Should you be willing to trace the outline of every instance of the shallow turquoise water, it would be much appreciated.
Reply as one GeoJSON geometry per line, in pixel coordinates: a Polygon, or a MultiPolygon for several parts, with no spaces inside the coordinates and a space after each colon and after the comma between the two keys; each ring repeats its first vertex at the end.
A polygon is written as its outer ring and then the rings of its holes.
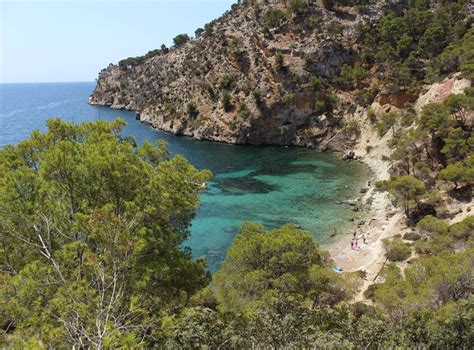
{"type": "Polygon", "coordinates": [[[327,242],[333,229],[350,229],[353,213],[348,205],[335,203],[339,201],[355,198],[365,183],[368,176],[368,170],[360,164],[343,162],[332,155],[311,150],[294,148],[238,146],[194,140],[162,133],[136,121],[133,113],[88,105],[87,98],[94,87],[94,83],[69,83],[65,84],[0,84],[0,146],[27,138],[30,132],[35,129],[45,130],[45,121],[53,116],[76,122],[99,119],[111,120],[120,115],[129,123],[124,133],[133,136],[140,142],[146,139],[152,141],[160,139],[167,141],[172,154],[182,154],[198,168],[212,170],[214,177],[201,199],[202,203],[191,226],[191,236],[185,244],[192,248],[193,256],[206,256],[213,271],[218,266],[243,220],[259,221],[271,229],[289,222],[307,229],[321,242],[327,242]]]}

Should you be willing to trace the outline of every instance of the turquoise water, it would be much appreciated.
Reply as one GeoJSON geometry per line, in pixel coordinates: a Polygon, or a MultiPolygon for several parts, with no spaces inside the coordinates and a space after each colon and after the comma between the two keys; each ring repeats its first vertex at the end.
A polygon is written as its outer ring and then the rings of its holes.
{"type": "Polygon", "coordinates": [[[286,223],[293,223],[312,232],[315,238],[324,243],[328,241],[330,232],[335,228],[350,229],[353,213],[348,205],[335,203],[344,200],[355,198],[366,182],[368,170],[360,164],[340,161],[333,155],[306,149],[292,148],[239,146],[200,141],[159,132],[137,121],[134,113],[87,105],[87,98],[94,87],[94,83],[0,84],[0,147],[10,143],[16,143],[28,137],[33,129],[45,130],[46,119],[57,117],[76,123],[95,119],[112,120],[119,115],[129,123],[124,133],[133,136],[140,142],[146,139],[152,141],[160,139],[167,141],[172,154],[182,154],[198,168],[212,170],[214,177],[201,199],[202,203],[191,226],[191,236],[185,244],[192,248],[193,255],[207,257],[212,271],[218,266],[242,222],[246,220],[261,222],[270,229],[286,223]]]}

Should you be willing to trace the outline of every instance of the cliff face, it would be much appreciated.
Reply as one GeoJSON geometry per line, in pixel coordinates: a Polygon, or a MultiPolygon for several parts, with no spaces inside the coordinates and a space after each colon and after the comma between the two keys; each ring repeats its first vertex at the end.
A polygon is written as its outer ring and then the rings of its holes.
{"type": "Polygon", "coordinates": [[[245,1],[208,26],[200,36],[167,52],[160,52],[138,64],[111,65],[100,73],[96,88],[90,99],[90,103],[137,111],[141,120],[160,130],[205,139],[233,143],[292,145],[336,149],[342,149],[352,145],[356,138],[348,126],[348,112],[351,108],[351,94],[336,91],[325,83],[338,74],[343,64],[352,64],[357,61],[356,28],[362,21],[380,16],[384,5],[383,0],[367,6],[361,14],[354,6],[331,12],[314,0],[300,1],[300,6],[306,6],[304,14],[297,8],[288,6],[289,1],[254,2],[245,1]]]}

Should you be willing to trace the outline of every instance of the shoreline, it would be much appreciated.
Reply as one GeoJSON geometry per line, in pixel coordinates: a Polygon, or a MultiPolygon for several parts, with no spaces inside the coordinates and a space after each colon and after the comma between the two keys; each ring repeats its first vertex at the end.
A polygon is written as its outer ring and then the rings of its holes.
{"type": "Polygon", "coordinates": [[[335,240],[321,247],[328,251],[336,265],[342,268],[344,272],[366,271],[365,278],[356,295],[354,301],[364,300],[363,293],[369,285],[373,284],[380,270],[386,262],[385,251],[382,240],[400,233],[405,229],[403,212],[393,206],[387,193],[376,191],[375,186],[376,181],[387,180],[390,176],[388,162],[382,160],[382,156],[390,153],[386,142],[391,138],[390,132],[381,139],[369,128],[365,128],[365,132],[353,150],[355,154],[356,159],[366,165],[372,173],[367,191],[359,197],[366,216],[363,225],[354,225],[351,232],[342,233],[335,237],[335,240]],[[352,250],[351,243],[355,231],[360,249],[352,250]],[[374,148],[368,153],[366,147],[369,143],[374,148]],[[363,236],[367,237],[367,244],[363,243],[363,236]]]}
{"type": "MultiPolygon", "coordinates": [[[[322,244],[321,248],[329,252],[336,265],[341,267],[344,272],[366,271],[366,276],[355,300],[362,300],[365,291],[384,264],[385,260],[385,250],[381,240],[401,232],[403,215],[397,208],[393,207],[387,193],[375,191],[375,182],[389,178],[389,164],[382,160],[382,156],[390,153],[386,142],[392,137],[390,131],[382,138],[378,137],[367,119],[363,118],[366,126],[362,127],[363,133],[353,149],[356,159],[350,161],[358,161],[367,166],[371,173],[369,180],[370,186],[366,187],[367,191],[359,196],[359,201],[364,211],[364,224],[359,226],[358,220],[354,222],[349,231],[340,232],[329,242],[322,244]],[[351,250],[352,232],[358,233],[360,250],[351,250]],[[374,148],[368,153],[364,147],[369,143],[374,148]],[[367,236],[367,245],[362,242],[362,235],[367,236]]],[[[180,137],[189,137],[201,141],[219,142],[235,145],[243,145],[238,143],[232,143],[216,140],[206,140],[184,135],[178,135],[166,130],[159,128],[145,120],[137,118],[139,122],[149,124],[154,130],[174,135],[180,137]]],[[[261,146],[267,146],[303,148],[310,148],[299,145],[285,146],[281,145],[257,145],[261,146]]],[[[118,107],[88,102],[92,105],[114,109],[118,107]]],[[[343,155],[342,151],[334,150],[330,152],[343,155]]],[[[138,117],[139,111],[133,111],[138,117]]]]}

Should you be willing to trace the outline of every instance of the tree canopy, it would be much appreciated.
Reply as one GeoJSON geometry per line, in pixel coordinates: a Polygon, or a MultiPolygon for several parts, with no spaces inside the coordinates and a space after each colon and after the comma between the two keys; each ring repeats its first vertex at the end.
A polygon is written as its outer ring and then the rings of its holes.
{"type": "Polygon", "coordinates": [[[99,122],[75,125],[55,119],[48,121],[48,132],[34,131],[29,139],[15,146],[8,146],[0,151],[0,188],[1,292],[2,307],[0,312],[11,342],[22,348],[28,340],[50,347],[104,347],[137,346],[156,337],[158,317],[166,309],[185,304],[193,293],[208,283],[205,261],[191,259],[189,250],[180,248],[188,234],[188,227],[199,201],[202,182],[209,178],[209,172],[196,170],[181,156],[170,158],[163,143],[155,145],[146,142],[139,148],[131,137],[119,136],[125,122],[119,119],[111,123],[99,122]]]}
{"type": "Polygon", "coordinates": [[[319,251],[317,243],[309,233],[288,225],[272,231],[266,231],[262,225],[247,223],[242,226],[240,234],[236,237],[232,246],[229,250],[220,270],[215,275],[215,281],[217,289],[217,296],[222,308],[236,312],[250,312],[281,298],[291,298],[297,300],[311,300],[313,306],[322,305],[333,305],[340,301],[348,298],[353,292],[350,283],[329,268],[327,256],[319,251]]]}

